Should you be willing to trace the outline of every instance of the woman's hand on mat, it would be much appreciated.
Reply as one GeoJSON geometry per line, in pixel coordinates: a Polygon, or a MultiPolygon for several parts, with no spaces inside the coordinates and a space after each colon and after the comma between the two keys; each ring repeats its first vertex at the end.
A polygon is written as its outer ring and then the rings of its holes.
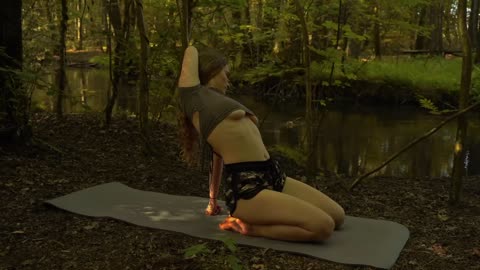
{"type": "Polygon", "coordinates": [[[222,209],[221,207],[217,205],[217,203],[215,199],[210,199],[209,204],[206,209],[205,212],[206,215],[212,216],[217,215],[221,213],[222,209]]]}

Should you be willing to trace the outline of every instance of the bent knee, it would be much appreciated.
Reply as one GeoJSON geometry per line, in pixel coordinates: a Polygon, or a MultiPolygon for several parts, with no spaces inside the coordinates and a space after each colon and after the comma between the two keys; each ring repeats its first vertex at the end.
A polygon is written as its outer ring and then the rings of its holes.
{"type": "Polygon", "coordinates": [[[334,214],[332,214],[332,218],[335,224],[335,229],[336,229],[340,228],[343,224],[345,220],[345,212],[344,210],[340,205],[337,210],[336,210],[334,214]]]}
{"type": "Polygon", "coordinates": [[[314,241],[324,241],[331,237],[335,229],[336,225],[335,221],[330,217],[328,216],[309,225],[307,229],[311,232],[311,240],[314,241]]]}

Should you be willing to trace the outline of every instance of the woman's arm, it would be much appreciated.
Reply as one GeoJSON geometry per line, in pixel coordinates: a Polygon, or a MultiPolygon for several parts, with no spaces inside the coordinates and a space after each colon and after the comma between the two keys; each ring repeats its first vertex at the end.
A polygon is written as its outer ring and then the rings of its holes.
{"type": "Polygon", "coordinates": [[[213,158],[210,171],[209,178],[209,198],[210,196],[209,204],[206,210],[206,215],[214,215],[218,214],[221,210],[217,205],[217,198],[221,180],[223,169],[223,161],[222,157],[213,152],[213,158]]]}
{"type": "Polygon", "coordinates": [[[190,87],[195,86],[200,84],[198,69],[198,53],[197,49],[193,46],[189,46],[185,51],[182,66],[181,72],[178,84],[178,87],[190,87]]]}

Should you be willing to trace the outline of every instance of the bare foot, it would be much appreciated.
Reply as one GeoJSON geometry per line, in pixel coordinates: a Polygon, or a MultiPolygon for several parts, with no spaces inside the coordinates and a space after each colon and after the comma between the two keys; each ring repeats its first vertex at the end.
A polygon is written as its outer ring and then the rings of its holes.
{"type": "Polygon", "coordinates": [[[234,231],[240,233],[244,235],[248,235],[251,234],[251,226],[237,218],[235,218],[231,216],[228,216],[223,222],[219,224],[220,229],[234,231]]]}

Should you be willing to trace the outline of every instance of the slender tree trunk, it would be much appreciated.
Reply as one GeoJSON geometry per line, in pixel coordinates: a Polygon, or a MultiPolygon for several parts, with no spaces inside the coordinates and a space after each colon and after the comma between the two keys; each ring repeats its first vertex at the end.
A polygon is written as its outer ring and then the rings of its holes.
{"type": "MultiPolygon", "coordinates": [[[[469,94],[471,86],[472,66],[472,53],[471,49],[472,47],[470,38],[467,27],[466,15],[467,5],[467,0],[459,0],[458,8],[459,10],[459,28],[462,39],[462,50],[463,54],[462,69],[461,86],[459,94],[459,109],[461,110],[467,107],[469,100],[469,94]]],[[[457,132],[454,155],[454,163],[452,173],[452,178],[450,194],[450,199],[451,203],[456,204],[460,203],[461,197],[462,181],[465,174],[465,155],[466,157],[465,145],[468,122],[464,114],[458,118],[457,125],[457,132]]]]}
{"type": "MultiPolygon", "coordinates": [[[[254,35],[253,31],[249,31],[246,33],[248,36],[247,41],[247,45],[244,50],[245,51],[250,55],[250,59],[254,59],[255,58],[254,49],[255,45],[253,39],[254,41],[254,35]]],[[[244,16],[243,21],[244,19],[244,24],[250,25],[254,25],[254,22],[251,13],[252,7],[253,5],[252,0],[246,0],[246,5],[244,11],[244,16]]],[[[256,66],[256,62],[251,60],[250,66],[256,66]]]]}
{"type": "Polygon", "coordinates": [[[79,50],[83,50],[84,30],[84,19],[86,11],[87,5],[87,4],[86,0],[78,0],[77,10],[80,12],[80,16],[77,20],[77,39],[78,43],[77,48],[79,50]]]}
{"type": "Polygon", "coordinates": [[[374,11],[374,15],[375,19],[374,24],[374,43],[375,55],[376,59],[381,59],[382,54],[381,51],[381,40],[380,27],[379,8],[378,0],[376,1],[375,2],[375,6],[373,7],[374,11]]]}
{"type": "Polygon", "coordinates": [[[471,8],[469,20],[469,26],[468,30],[472,44],[472,48],[477,48],[478,46],[478,23],[479,13],[480,9],[479,0],[471,0],[471,8]]]}
{"type": "Polygon", "coordinates": [[[68,17],[68,13],[67,0],[61,0],[61,9],[60,32],[60,38],[58,46],[59,61],[58,65],[57,76],[57,90],[58,88],[56,107],[56,114],[59,119],[63,116],[63,106],[66,84],[67,84],[66,79],[66,37],[68,17]]]}
{"type": "Polygon", "coordinates": [[[297,15],[300,20],[301,26],[301,30],[303,46],[303,65],[305,69],[305,77],[306,105],[306,114],[309,118],[312,114],[312,91],[311,72],[310,68],[311,56],[309,46],[309,37],[307,23],[306,21],[304,8],[300,2],[300,0],[295,0],[296,9],[297,15]]]}
{"type": "Polygon", "coordinates": [[[145,25],[143,13],[143,0],[135,0],[136,4],[136,16],[137,26],[140,37],[141,48],[140,59],[139,97],[139,103],[138,104],[139,110],[140,130],[142,135],[148,142],[149,134],[148,124],[149,100],[149,86],[147,72],[148,48],[149,41],[147,35],[147,31],[145,25]]]}
{"type": "Polygon", "coordinates": [[[472,45],[475,49],[474,63],[479,65],[480,61],[480,32],[479,23],[480,1],[478,0],[472,0],[472,8],[470,20],[470,27],[469,31],[471,35],[472,45]]]}
{"type": "MultiPolygon", "coordinates": [[[[415,42],[415,50],[424,50],[425,48],[425,36],[422,34],[417,34],[415,42]]],[[[425,26],[426,8],[425,6],[422,6],[420,11],[418,25],[419,27],[423,27],[425,26]]]]}
{"type": "MultiPolygon", "coordinates": [[[[257,8],[256,25],[258,29],[257,32],[257,34],[261,33],[263,30],[264,22],[263,24],[264,14],[264,8],[263,1],[265,0],[257,0],[257,8]]],[[[256,62],[258,65],[261,61],[261,46],[260,42],[257,42],[256,45],[256,62]]]]}
{"type": "Polygon", "coordinates": [[[453,45],[453,40],[452,35],[453,37],[452,29],[452,25],[456,25],[457,24],[452,21],[454,21],[452,18],[452,13],[451,9],[453,0],[446,0],[445,7],[444,17],[445,25],[444,24],[445,31],[444,29],[445,40],[447,43],[447,47],[452,49],[453,45]]]}
{"type": "MultiPolygon", "coordinates": [[[[337,29],[336,33],[335,50],[338,50],[340,42],[343,24],[342,23],[342,13],[343,7],[342,0],[339,0],[339,9],[337,19],[337,29]]],[[[333,85],[334,75],[335,65],[335,61],[333,61],[331,65],[331,67],[329,79],[329,85],[331,86],[333,85]]],[[[344,57],[343,55],[342,58],[342,64],[343,66],[344,57]]]]}
{"type": "Polygon", "coordinates": [[[431,34],[429,47],[430,53],[438,55],[443,52],[443,11],[444,7],[443,4],[443,0],[438,0],[432,4],[430,8],[430,23],[433,27],[431,34]]]}
{"type": "MultiPolygon", "coordinates": [[[[105,34],[105,44],[107,48],[107,53],[111,54],[111,35],[112,33],[110,27],[109,18],[108,13],[109,15],[109,7],[108,0],[103,0],[102,4],[103,4],[102,20],[103,26],[103,30],[105,34]]],[[[102,52],[103,50],[103,45],[102,47],[102,52]]]]}
{"type": "Polygon", "coordinates": [[[305,71],[305,75],[304,79],[305,83],[306,101],[306,109],[305,113],[306,125],[306,139],[307,155],[307,159],[311,166],[308,167],[312,170],[313,154],[315,151],[315,149],[311,147],[314,143],[314,136],[313,113],[312,107],[313,103],[312,92],[311,71],[310,67],[311,61],[311,57],[309,45],[309,35],[307,23],[305,16],[305,11],[303,6],[299,0],[295,0],[296,12],[301,24],[301,29],[303,48],[303,64],[305,71]]]}
{"type": "Polygon", "coordinates": [[[192,0],[177,0],[177,5],[180,10],[181,7],[181,17],[180,15],[181,21],[181,32],[182,30],[181,36],[183,51],[188,47],[191,36],[191,24],[192,10],[194,5],[192,0]]]}

